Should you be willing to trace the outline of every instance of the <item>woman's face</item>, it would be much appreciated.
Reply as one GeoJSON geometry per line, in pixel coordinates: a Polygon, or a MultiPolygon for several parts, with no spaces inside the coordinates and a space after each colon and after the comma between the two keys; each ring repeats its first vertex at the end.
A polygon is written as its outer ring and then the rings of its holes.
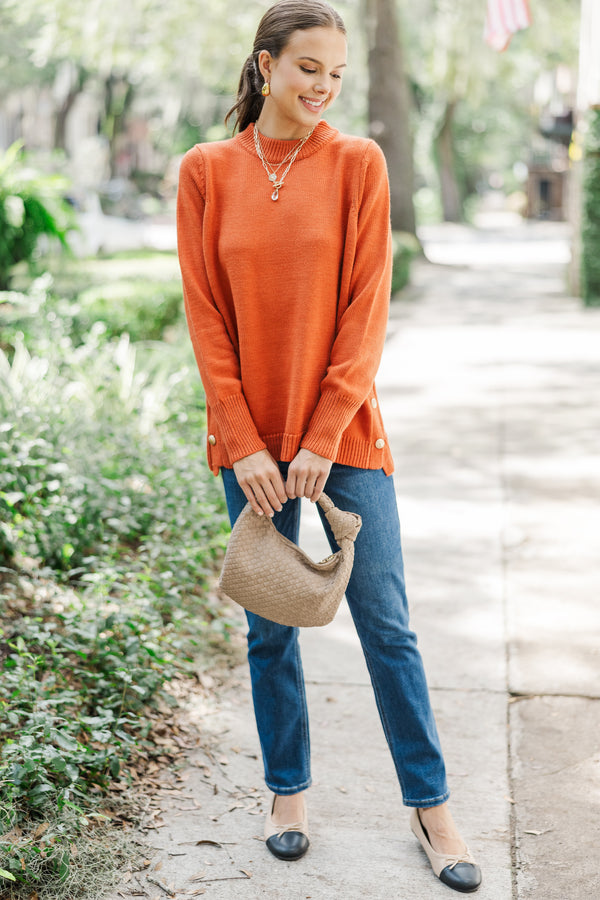
{"type": "Polygon", "coordinates": [[[298,30],[293,33],[286,47],[275,60],[266,50],[259,54],[259,64],[264,79],[270,83],[270,94],[265,100],[258,122],[260,130],[269,137],[284,139],[302,138],[315,126],[340,92],[343,71],[346,64],[347,46],[344,34],[334,27],[317,27],[305,30],[298,30]]]}

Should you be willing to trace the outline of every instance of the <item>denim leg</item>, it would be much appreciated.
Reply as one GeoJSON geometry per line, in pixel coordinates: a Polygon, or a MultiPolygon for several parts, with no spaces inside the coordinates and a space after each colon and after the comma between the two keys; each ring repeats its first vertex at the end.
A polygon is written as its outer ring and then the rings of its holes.
{"type": "MultiPolygon", "coordinates": [[[[333,464],[325,491],[340,508],[360,513],[362,520],[362,527],[355,544],[355,561],[346,596],[368,667],[380,716],[399,779],[405,805],[423,808],[442,804],[449,796],[441,747],[431,707],[424,669],[415,634],[409,629],[409,616],[405,587],[399,523],[393,479],[381,470],[367,470],[333,464]]],[[[327,522],[318,507],[333,551],[337,548],[327,522]]]]}
{"type": "MultiPolygon", "coordinates": [[[[292,794],[305,789],[311,785],[309,726],[303,673],[298,640],[299,629],[277,624],[247,611],[248,631],[248,657],[256,722],[262,752],[266,784],[275,794],[292,794]]],[[[280,513],[276,513],[273,520],[278,530],[293,542],[298,543],[300,516],[300,500],[288,500],[280,513]]],[[[236,480],[233,470],[222,468],[222,474],[229,514],[232,527],[246,503],[246,499],[236,480]]]]}

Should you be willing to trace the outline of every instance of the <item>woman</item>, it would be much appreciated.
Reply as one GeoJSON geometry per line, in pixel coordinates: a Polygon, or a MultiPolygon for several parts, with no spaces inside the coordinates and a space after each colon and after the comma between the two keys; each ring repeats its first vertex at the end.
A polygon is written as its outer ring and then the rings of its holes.
{"type": "MultiPolygon", "coordinates": [[[[359,513],[362,521],[347,598],[368,665],[384,730],[397,770],[405,805],[412,807],[411,825],[440,880],[461,892],[476,890],[482,878],[450,815],[444,764],[415,635],[409,630],[398,519],[392,475],[393,463],[379,410],[374,381],[384,343],[390,291],[391,258],[388,180],[383,155],[374,141],[342,135],[321,118],[339,94],[346,61],[346,33],[340,16],[323,0],[282,0],[264,14],[240,79],[237,101],[227,117],[234,116],[237,134],[229,140],[193,147],[182,162],[178,200],[178,240],[188,324],[207,399],[209,465],[222,475],[232,525],[247,501],[259,515],[273,516],[278,530],[297,543],[301,496],[315,502],[325,487],[336,506],[359,513]]],[[[274,796],[264,829],[268,848],[278,859],[299,859],[309,847],[305,792],[311,783],[308,724],[297,629],[283,627],[248,612],[248,652],[255,712],[267,783],[274,796]]]]}

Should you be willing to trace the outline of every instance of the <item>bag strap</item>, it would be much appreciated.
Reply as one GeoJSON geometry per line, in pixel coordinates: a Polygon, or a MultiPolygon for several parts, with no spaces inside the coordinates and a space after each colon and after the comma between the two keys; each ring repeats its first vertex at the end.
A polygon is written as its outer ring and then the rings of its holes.
{"type": "Polygon", "coordinates": [[[360,530],[362,522],[361,518],[358,514],[347,511],[341,510],[335,506],[332,500],[323,492],[318,501],[320,506],[324,512],[333,532],[335,540],[341,548],[343,541],[347,541],[354,542],[360,530]]]}

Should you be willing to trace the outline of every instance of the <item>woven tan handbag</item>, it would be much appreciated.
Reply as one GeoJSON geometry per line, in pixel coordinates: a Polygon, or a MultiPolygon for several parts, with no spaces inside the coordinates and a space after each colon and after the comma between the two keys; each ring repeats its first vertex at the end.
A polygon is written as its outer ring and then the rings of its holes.
{"type": "Polygon", "coordinates": [[[340,550],[321,562],[315,562],[296,545],[278,532],[270,518],[257,515],[248,503],[239,515],[231,534],[219,582],[219,586],[223,593],[249,611],[282,625],[295,626],[316,626],[328,624],[334,618],[349,581],[354,558],[354,542],[362,524],[360,515],[338,509],[326,495],[322,494],[318,502],[325,514],[340,550]]]}

